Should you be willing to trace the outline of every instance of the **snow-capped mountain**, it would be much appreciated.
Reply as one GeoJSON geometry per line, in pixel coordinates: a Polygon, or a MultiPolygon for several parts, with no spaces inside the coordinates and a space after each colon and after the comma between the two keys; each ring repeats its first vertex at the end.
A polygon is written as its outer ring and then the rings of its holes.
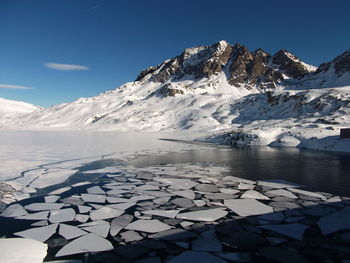
{"type": "Polygon", "coordinates": [[[127,131],[157,131],[192,130],[200,132],[212,132],[237,130],[252,134],[255,139],[249,143],[269,144],[283,141],[286,136],[292,137],[285,144],[297,144],[305,138],[322,136],[337,134],[340,126],[350,126],[350,86],[350,61],[350,49],[330,62],[322,64],[317,68],[301,61],[298,57],[283,49],[272,55],[261,49],[251,52],[245,47],[239,44],[231,45],[225,41],[220,41],[210,46],[202,46],[185,49],[183,53],[154,67],[147,68],[139,74],[134,82],[127,83],[116,89],[90,98],[82,98],[70,103],[65,103],[30,113],[7,121],[7,126],[33,128],[56,128],[112,130],[127,131]]]}

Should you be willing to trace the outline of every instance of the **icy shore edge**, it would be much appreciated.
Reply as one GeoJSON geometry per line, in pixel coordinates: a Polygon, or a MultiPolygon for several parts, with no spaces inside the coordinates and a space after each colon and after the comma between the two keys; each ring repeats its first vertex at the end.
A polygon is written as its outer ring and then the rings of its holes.
{"type": "Polygon", "coordinates": [[[335,152],[339,152],[350,153],[350,138],[344,139],[340,138],[339,131],[325,132],[318,128],[301,129],[298,131],[281,131],[283,130],[276,131],[273,127],[270,131],[269,129],[263,130],[246,130],[240,129],[220,131],[215,133],[197,138],[195,141],[200,142],[236,146],[258,146],[281,147],[291,147],[301,149],[315,150],[335,152]]]}

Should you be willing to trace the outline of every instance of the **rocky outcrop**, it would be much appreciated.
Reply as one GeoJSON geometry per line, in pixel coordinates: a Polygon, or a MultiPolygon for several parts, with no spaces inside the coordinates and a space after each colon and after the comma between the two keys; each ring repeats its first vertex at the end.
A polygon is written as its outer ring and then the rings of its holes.
{"type": "Polygon", "coordinates": [[[242,87],[248,89],[256,88],[261,90],[274,89],[280,82],[284,80],[284,75],[290,78],[301,78],[306,74],[310,73],[310,69],[294,55],[284,50],[279,51],[273,56],[261,49],[251,52],[244,46],[239,44],[231,45],[224,41],[220,41],[210,46],[202,46],[185,49],[181,55],[166,61],[155,67],[148,68],[140,73],[136,80],[139,81],[151,80],[149,81],[164,83],[168,81],[176,81],[184,79],[192,79],[197,80],[205,78],[209,78],[216,74],[225,73],[229,84],[236,87],[242,87]]]}
{"type": "Polygon", "coordinates": [[[349,72],[350,72],[350,49],[349,49],[339,56],[338,56],[330,62],[321,64],[315,73],[315,74],[328,72],[333,66],[335,72],[337,75],[338,76],[342,76],[344,73],[349,72]]]}
{"type": "Polygon", "coordinates": [[[282,49],[276,53],[272,58],[272,62],[276,67],[277,65],[277,69],[281,71],[289,77],[298,79],[304,76],[310,72],[298,58],[292,54],[283,49],[282,49]]]}

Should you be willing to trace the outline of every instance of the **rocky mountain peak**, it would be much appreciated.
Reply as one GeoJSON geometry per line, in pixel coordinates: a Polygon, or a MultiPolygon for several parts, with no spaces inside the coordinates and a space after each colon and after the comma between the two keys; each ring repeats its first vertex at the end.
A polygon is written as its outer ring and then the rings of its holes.
{"type": "Polygon", "coordinates": [[[255,88],[264,90],[267,89],[273,89],[283,81],[285,77],[299,79],[312,71],[312,67],[304,63],[297,57],[286,50],[282,49],[272,56],[261,48],[251,52],[244,46],[238,43],[234,45],[230,45],[227,41],[221,40],[210,46],[199,46],[185,49],[180,55],[166,61],[155,67],[151,67],[141,72],[136,80],[139,81],[150,81],[164,83],[171,81],[178,81],[184,79],[191,79],[195,81],[204,78],[209,78],[221,73],[225,74],[228,84],[237,87],[251,89],[255,88]]]}
{"type": "Polygon", "coordinates": [[[350,49],[349,49],[339,56],[337,57],[333,60],[335,71],[337,75],[341,75],[346,72],[350,72],[350,49]]]}
{"type": "Polygon", "coordinates": [[[253,56],[258,57],[267,58],[271,56],[269,53],[260,48],[258,48],[258,49],[252,52],[253,56]]]}
{"type": "Polygon", "coordinates": [[[298,79],[302,77],[311,72],[311,71],[307,64],[303,63],[300,59],[291,53],[284,49],[280,49],[276,54],[274,54],[272,58],[272,62],[276,68],[289,77],[298,79]]]}
{"type": "Polygon", "coordinates": [[[350,72],[350,49],[349,49],[343,53],[335,58],[330,62],[321,64],[315,73],[317,74],[323,72],[327,72],[333,65],[334,69],[334,70],[337,75],[338,76],[342,76],[344,73],[349,72],[350,72]]]}

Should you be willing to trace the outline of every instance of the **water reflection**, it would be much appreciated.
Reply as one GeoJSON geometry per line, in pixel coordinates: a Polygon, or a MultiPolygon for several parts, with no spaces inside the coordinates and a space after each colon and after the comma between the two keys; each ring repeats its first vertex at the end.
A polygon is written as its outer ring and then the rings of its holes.
{"type": "Polygon", "coordinates": [[[281,149],[266,147],[252,147],[234,148],[230,149],[221,147],[213,147],[203,151],[190,151],[178,153],[170,153],[159,155],[143,156],[128,163],[140,167],[161,164],[211,162],[224,164],[230,166],[232,175],[252,180],[273,179],[282,179],[305,185],[309,190],[318,191],[323,191],[346,196],[350,196],[350,173],[350,155],[343,153],[333,153],[303,150],[292,148],[281,148],[281,149]]]}

